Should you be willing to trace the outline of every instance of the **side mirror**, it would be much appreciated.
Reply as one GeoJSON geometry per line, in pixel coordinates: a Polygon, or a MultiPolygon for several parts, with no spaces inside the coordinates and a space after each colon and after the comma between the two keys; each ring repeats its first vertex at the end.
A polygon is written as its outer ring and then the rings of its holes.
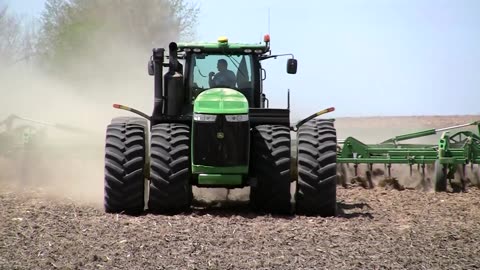
{"type": "Polygon", "coordinates": [[[151,76],[155,75],[154,74],[154,63],[151,59],[148,63],[148,74],[151,76]]]}
{"type": "Polygon", "coordinates": [[[287,64],[287,73],[290,74],[296,74],[297,70],[297,60],[295,59],[288,59],[287,64]]]}

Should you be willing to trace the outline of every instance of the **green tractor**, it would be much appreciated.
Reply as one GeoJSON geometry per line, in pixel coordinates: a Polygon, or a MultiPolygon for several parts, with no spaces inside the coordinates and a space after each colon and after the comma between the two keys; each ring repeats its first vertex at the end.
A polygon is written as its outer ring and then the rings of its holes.
{"type": "Polygon", "coordinates": [[[169,43],[168,56],[163,48],[153,49],[153,54],[148,64],[149,75],[154,76],[154,108],[151,116],[127,106],[115,104],[115,108],[127,110],[141,116],[113,118],[106,131],[104,198],[105,211],[109,213],[139,214],[146,209],[152,213],[175,214],[187,211],[191,208],[193,197],[192,186],[204,188],[225,188],[229,189],[250,187],[250,204],[255,211],[261,213],[331,216],[336,214],[336,171],[337,139],[333,120],[320,120],[315,117],[334,110],[330,108],[311,115],[295,125],[291,125],[289,108],[270,108],[262,86],[266,74],[262,66],[263,61],[281,56],[291,56],[287,62],[287,73],[296,74],[297,61],[292,54],[271,55],[270,38],[266,34],[264,42],[255,44],[229,43],[227,38],[220,38],[215,43],[169,43]],[[290,188],[295,181],[295,190],[293,197],[290,188]],[[219,69],[217,74],[211,71],[219,69]]]}

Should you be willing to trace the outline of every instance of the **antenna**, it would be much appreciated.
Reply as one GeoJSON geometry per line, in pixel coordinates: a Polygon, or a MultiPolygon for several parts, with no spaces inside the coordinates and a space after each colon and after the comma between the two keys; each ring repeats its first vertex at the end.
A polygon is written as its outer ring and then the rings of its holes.
{"type": "Polygon", "coordinates": [[[268,9],[268,34],[270,34],[270,6],[268,9]]]}

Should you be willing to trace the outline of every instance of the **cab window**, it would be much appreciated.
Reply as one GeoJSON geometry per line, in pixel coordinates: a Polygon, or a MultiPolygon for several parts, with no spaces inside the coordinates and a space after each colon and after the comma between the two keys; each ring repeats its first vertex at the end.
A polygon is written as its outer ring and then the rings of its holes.
{"type": "MultiPolygon", "coordinates": [[[[245,95],[252,105],[253,99],[253,89],[254,80],[252,72],[252,67],[253,63],[251,55],[228,55],[210,54],[198,53],[192,55],[193,70],[191,68],[190,83],[195,98],[200,92],[210,88],[216,87],[216,83],[227,80],[228,82],[228,86],[239,91],[245,95]],[[212,82],[210,79],[210,73],[214,74],[212,82]],[[226,63],[226,72],[223,68],[226,63]]],[[[227,85],[221,85],[217,87],[226,87],[227,85]]]]}

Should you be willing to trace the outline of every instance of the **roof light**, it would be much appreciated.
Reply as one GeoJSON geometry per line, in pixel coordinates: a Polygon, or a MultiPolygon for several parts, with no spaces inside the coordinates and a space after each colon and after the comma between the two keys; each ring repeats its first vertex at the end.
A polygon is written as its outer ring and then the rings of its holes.
{"type": "Polygon", "coordinates": [[[257,49],[256,48],[255,53],[259,54],[263,53],[263,50],[259,49],[257,49]]]}
{"type": "Polygon", "coordinates": [[[271,35],[268,34],[264,35],[264,42],[268,43],[269,41],[270,43],[270,36],[271,35]]]}
{"type": "Polygon", "coordinates": [[[251,53],[252,51],[252,49],[245,49],[244,52],[247,53],[251,53]]]}
{"type": "Polygon", "coordinates": [[[218,42],[221,43],[228,43],[228,38],[224,36],[222,36],[218,38],[218,42]]]}
{"type": "Polygon", "coordinates": [[[197,53],[201,52],[201,49],[199,48],[194,48],[193,51],[197,53]]]}

